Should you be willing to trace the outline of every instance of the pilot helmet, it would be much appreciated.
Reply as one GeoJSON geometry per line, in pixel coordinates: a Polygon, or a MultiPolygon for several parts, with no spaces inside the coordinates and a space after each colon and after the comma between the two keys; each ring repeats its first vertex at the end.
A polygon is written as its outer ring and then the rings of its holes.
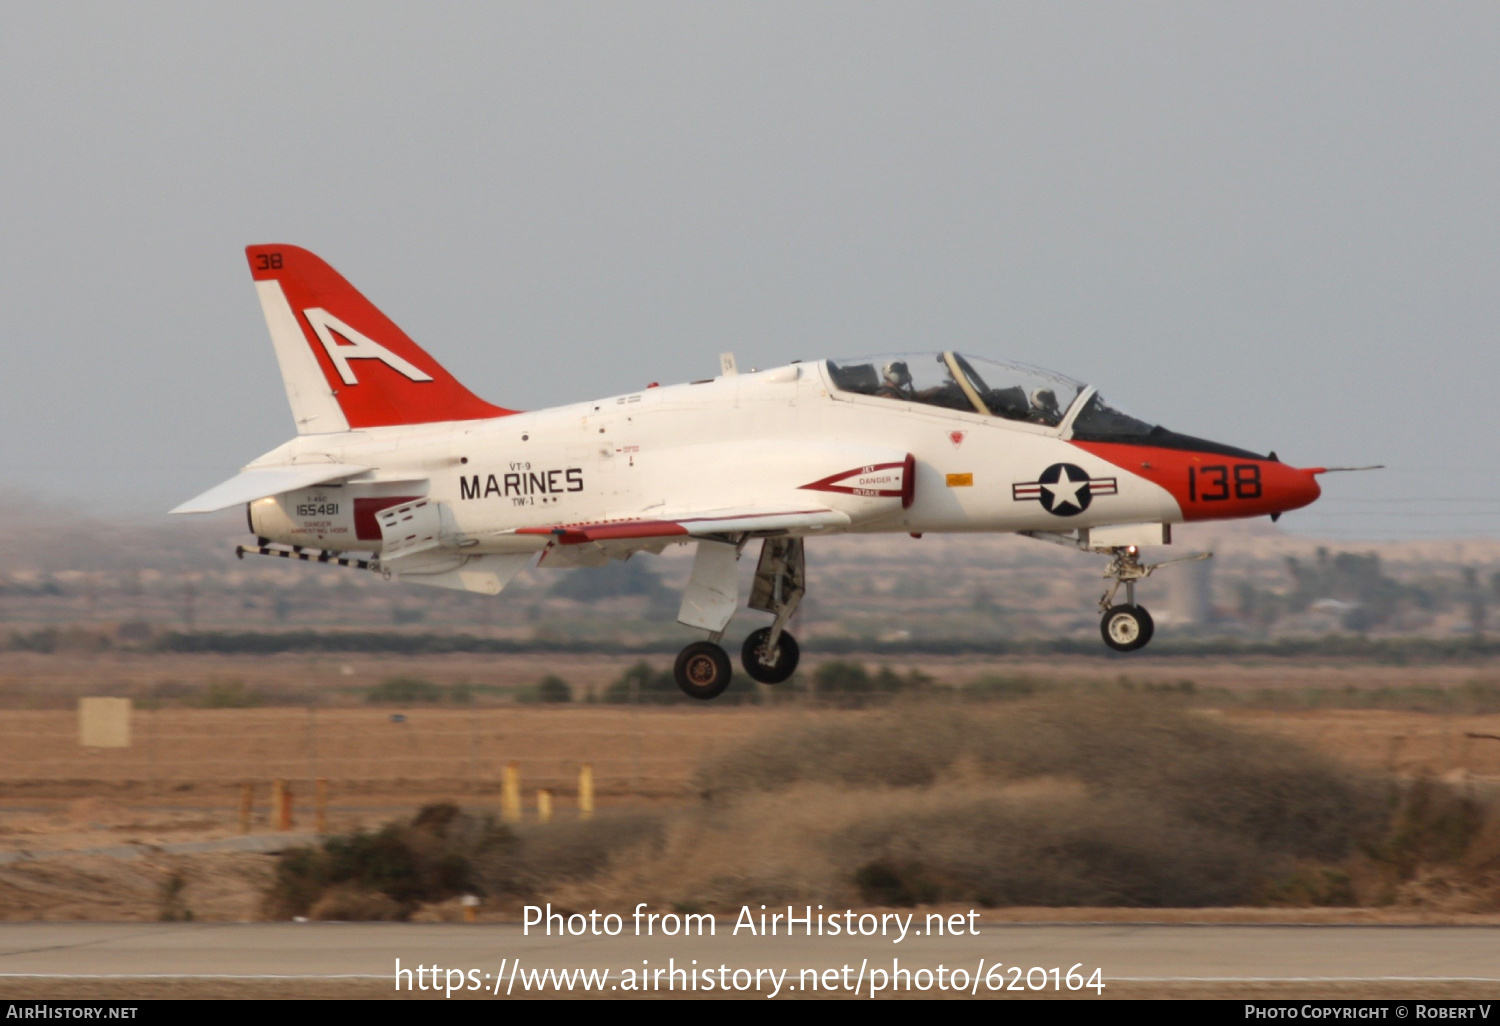
{"type": "Polygon", "coordinates": [[[904,388],[910,387],[912,378],[906,363],[902,361],[893,361],[885,364],[883,368],[883,377],[886,382],[897,387],[904,388]]]}
{"type": "Polygon", "coordinates": [[[1041,387],[1034,390],[1029,398],[1033,408],[1045,414],[1055,415],[1059,413],[1058,402],[1054,391],[1047,387],[1041,387]]]}

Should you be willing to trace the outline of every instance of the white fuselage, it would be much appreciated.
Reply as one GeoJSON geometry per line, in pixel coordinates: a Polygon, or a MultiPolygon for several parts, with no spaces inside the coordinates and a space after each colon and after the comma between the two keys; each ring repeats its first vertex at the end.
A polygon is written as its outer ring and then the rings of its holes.
{"type": "Polygon", "coordinates": [[[300,436],[250,465],[341,463],[375,468],[343,483],[288,492],[251,504],[251,522],[256,533],[275,541],[336,551],[381,551],[380,535],[356,524],[356,503],[397,496],[429,498],[447,509],[455,533],[470,554],[531,552],[549,547],[546,536],[516,534],[516,529],[673,517],[749,507],[833,509],[849,517],[843,530],[863,532],[985,532],[1058,531],[1060,520],[1015,490],[1050,465],[1067,462],[1114,486],[1111,498],[1067,519],[1067,530],[1110,524],[1180,522],[1183,512],[1167,490],[1067,442],[1068,423],[1055,428],[908,402],[836,391],[820,361],[661,387],[590,402],[488,419],[300,436]],[[862,469],[899,464],[910,454],[916,460],[909,509],[885,487],[880,470],[861,477],[862,469]],[[806,487],[847,472],[846,491],[806,487]]]}

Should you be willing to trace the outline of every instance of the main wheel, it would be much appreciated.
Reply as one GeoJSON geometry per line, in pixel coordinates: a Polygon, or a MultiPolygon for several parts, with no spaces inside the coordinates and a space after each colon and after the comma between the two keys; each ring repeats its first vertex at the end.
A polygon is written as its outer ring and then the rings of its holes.
{"type": "Polygon", "coordinates": [[[1126,652],[1138,650],[1146,645],[1154,634],[1154,622],[1145,608],[1129,604],[1113,606],[1105,612],[1101,621],[1101,634],[1106,645],[1117,651],[1126,652]]]}
{"type": "Polygon", "coordinates": [[[675,680],[684,693],[693,698],[701,700],[710,700],[720,695],[729,685],[732,674],[730,660],[721,646],[710,642],[698,642],[686,646],[679,654],[674,666],[675,680]]]}
{"type": "Polygon", "coordinates": [[[771,685],[783,683],[790,677],[797,667],[800,657],[800,647],[793,636],[784,630],[780,635],[776,649],[769,660],[764,659],[764,646],[770,635],[770,627],[755,630],[746,638],[741,654],[742,665],[750,677],[761,683],[771,685]]]}

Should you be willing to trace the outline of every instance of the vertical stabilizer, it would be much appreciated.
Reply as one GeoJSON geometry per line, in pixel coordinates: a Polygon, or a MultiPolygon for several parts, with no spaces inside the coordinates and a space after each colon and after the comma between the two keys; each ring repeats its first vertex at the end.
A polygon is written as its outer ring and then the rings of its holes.
{"type": "Polygon", "coordinates": [[[247,255],[298,430],[301,435],[371,427],[492,418],[515,412],[486,403],[470,392],[322,259],[307,251],[288,244],[247,246],[247,255]]]}

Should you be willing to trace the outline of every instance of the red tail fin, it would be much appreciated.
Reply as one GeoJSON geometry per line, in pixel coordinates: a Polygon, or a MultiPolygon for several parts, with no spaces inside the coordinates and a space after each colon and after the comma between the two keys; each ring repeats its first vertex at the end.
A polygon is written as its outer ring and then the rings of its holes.
{"type": "Polygon", "coordinates": [[[465,388],[330,266],[310,252],[292,245],[251,245],[246,251],[300,432],[304,433],[497,417],[515,412],[486,403],[465,388]]]}

